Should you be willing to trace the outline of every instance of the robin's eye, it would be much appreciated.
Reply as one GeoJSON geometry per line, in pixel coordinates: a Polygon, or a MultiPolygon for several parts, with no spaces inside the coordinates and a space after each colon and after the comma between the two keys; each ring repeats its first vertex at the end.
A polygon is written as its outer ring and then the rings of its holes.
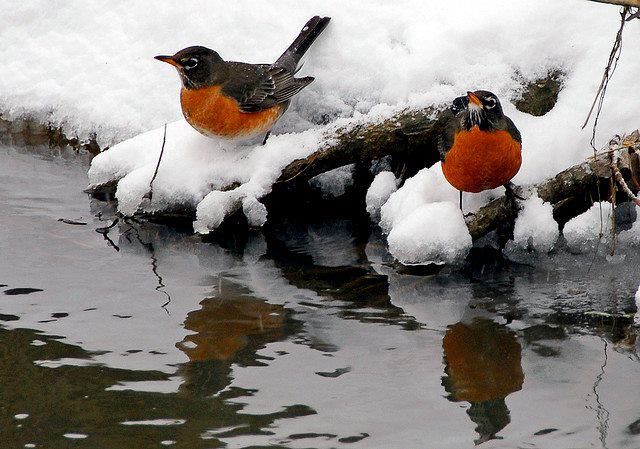
{"type": "Polygon", "coordinates": [[[484,105],[486,109],[491,109],[495,107],[496,105],[496,100],[493,98],[490,97],[485,100],[484,105]]]}
{"type": "Polygon", "coordinates": [[[189,59],[185,59],[181,60],[183,67],[188,70],[188,69],[192,69],[196,67],[198,63],[199,62],[197,58],[187,58],[189,59]]]}

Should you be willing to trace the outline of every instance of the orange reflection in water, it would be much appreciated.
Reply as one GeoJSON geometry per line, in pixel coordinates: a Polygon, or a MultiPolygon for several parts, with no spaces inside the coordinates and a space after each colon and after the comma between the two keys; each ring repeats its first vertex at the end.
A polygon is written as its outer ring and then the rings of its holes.
{"type": "Polygon", "coordinates": [[[193,361],[216,360],[229,360],[251,343],[253,336],[258,344],[279,340],[285,337],[284,326],[287,311],[280,305],[269,304],[262,300],[245,296],[240,296],[231,298],[207,298],[201,302],[202,308],[188,314],[184,324],[186,328],[196,333],[186,336],[184,340],[176,345],[181,350],[193,361]]]}
{"type": "Polygon", "coordinates": [[[479,438],[475,440],[476,444],[495,438],[497,433],[510,423],[510,414],[504,400],[506,396],[522,388],[524,376],[521,364],[521,347],[514,332],[502,325],[486,319],[476,319],[470,324],[458,323],[449,327],[443,340],[445,375],[442,380],[451,401],[468,401],[471,405],[467,412],[471,420],[475,423],[479,438]]]}
{"type": "Polygon", "coordinates": [[[457,401],[482,402],[504,397],[513,392],[520,390],[523,384],[524,376],[521,365],[521,348],[513,331],[490,320],[475,320],[470,324],[458,323],[450,327],[446,333],[443,342],[444,352],[452,398],[457,401]]]}

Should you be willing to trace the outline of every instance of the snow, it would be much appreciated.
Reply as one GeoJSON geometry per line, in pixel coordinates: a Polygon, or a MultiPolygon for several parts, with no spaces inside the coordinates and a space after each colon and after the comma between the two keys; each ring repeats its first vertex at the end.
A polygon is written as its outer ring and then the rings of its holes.
{"type": "Polygon", "coordinates": [[[553,247],[559,235],[559,230],[557,222],[553,218],[553,208],[551,204],[544,202],[535,194],[525,201],[516,221],[514,229],[514,233],[513,244],[517,247],[524,249],[534,249],[537,251],[545,253],[550,251],[553,247]]]}
{"type": "Polygon", "coordinates": [[[564,227],[563,234],[566,240],[568,247],[574,251],[582,252],[591,250],[597,243],[600,238],[601,231],[602,235],[601,243],[606,245],[610,238],[610,228],[612,208],[611,204],[606,202],[594,203],[589,210],[567,222],[564,227]]]}
{"type": "MultiPolygon", "coordinates": [[[[150,0],[132,2],[113,0],[107,7],[71,0],[55,6],[45,0],[25,0],[7,10],[0,18],[3,44],[0,53],[6,69],[0,81],[0,113],[8,117],[27,115],[62,126],[68,132],[87,137],[95,131],[101,144],[109,145],[181,118],[177,95],[179,83],[173,69],[154,60],[154,55],[174,52],[189,45],[202,44],[218,50],[225,59],[253,62],[272,62],[293,39],[308,18],[317,13],[333,17],[329,27],[312,48],[301,74],[316,76],[316,81],[303,91],[291,107],[279,129],[298,132],[320,122],[353,115],[355,111],[366,113],[377,103],[419,105],[446,102],[468,90],[482,87],[496,92],[525,136],[526,148],[522,181],[553,173],[589,152],[589,131],[579,129],[601,76],[596,68],[604,67],[618,24],[617,8],[578,1],[530,0],[515,3],[501,0],[447,2],[410,0],[372,5],[367,1],[335,2],[286,0],[272,4],[249,0],[222,3],[201,1],[160,5],[150,0]],[[506,101],[520,90],[519,76],[532,79],[557,66],[567,72],[566,83],[557,106],[549,115],[537,119],[518,112],[506,101]]],[[[628,86],[634,84],[640,61],[626,48],[608,92],[600,127],[601,144],[621,130],[635,129],[640,105],[629,98],[628,86]]],[[[625,41],[634,42],[640,35],[640,28],[631,22],[625,31],[625,41]]]]}
{"type": "MultiPolygon", "coordinates": [[[[286,164],[325,145],[326,132],[358,122],[381,120],[404,108],[446,104],[468,90],[485,89],[495,92],[523,135],[523,165],[514,183],[535,183],[589,156],[591,129],[579,129],[595,93],[619,23],[618,7],[577,0],[526,0],[519,2],[500,0],[446,2],[410,0],[373,4],[365,0],[338,2],[284,0],[267,4],[254,0],[161,4],[147,0],[112,0],[107,7],[74,0],[54,5],[44,0],[26,0],[10,7],[0,18],[3,45],[0,50],[5,69],[0,81],[0,113],[5,120],[25,116],[60,127],[68,134],[86,138],[95,133],[100,145],[112,147],[95,159],[88,176],[92,185],[119,180],[117,196],[122,214],[187,208],[197,209],[196,229],[204,233],[218,226],[224,214],[240,206],[252,225],[259,226],[266,220],[266,211],[259,203],[286,164]],[[153,59],[154,55],[171,53],[194,43],[212,47],[226,59],[260,63],[274,61],[293,39],[307,19],[316,14],[332,16],[329,27],[312,47],[299,76],[315,75],[316,80],[296,97],[265,147],[239,146],[202,137],[183,122],[178,99],[179,81],[174,69],[153,59]],[[557,68],[566,74],[556,107],[542,118],[518,112],[509,100],[519,97],[523,80],[533,80],[557,68]],[[145,199],[160,149],[164,124],[169,122],[164,159],[154,184],[152,201],[145,199]],[[234,191],[219,191],[235,182],[241,184],[234,191]]],[[[615,134],[635,129],[640,111],[639,93],[627,87],[636,84],[640,63],[632,47],[625,47],[604,103],[596,146],[602,146],[615,134]]],[[[381,227],[388,233],[430,203],[446,201],[457,205],[457,192],[443,181],[439,167],[421,172],[391,196],[381,210],[381,227]]],[[[465,195],[465,212],[471,212],[502,191],[465,195]]],[[[346,186],[343,170],[319,183],[322,188],[346,186]]],[[[625,28],[625,43],[640,40],[640,27],[634,20],[625,28]]],[[[583,227],[571,224],[564,237],[591,233],[583,227]]],[[[395,232],[399,249],[403,233],[395,232]]]]}
{"type": "Polygon", "coordinates": [[[427,264],[431,263],[440,264],[458,262],[466,257],[472,245],[472,240],[463,217],[457,206],[449,202],[437,202],[425,204],[417,208],[414,212],[394,226],[388,236],[389,252],[398,260],[404,264],[427,264]]]}
{"type": "MultiPolygon", "coordinates": [[[[471,239],[462,214],[459,208],[459,192],[449,185],[443,175],[440,162],[431,167],[422,170],[413,177],[408,179],[401,188],[391,194],[380,210],[380,228],[388,235],[389,251],[400,261],[413,264],[451,262],[458,261],[465,257],[471,245],[471,239]]],[[[472,212],[494,197],[504,194],[503,187],[477,194],[465,193],[463,197],[464,213],[472,212]]]]}
{"type": "MultiPolygon", "coordinates": [[[[388,200],[381,208],[381,215],[380,226],[384,232],[389,233],[395,225],[415,212],[420,205],[435,202],[451,202],[458,207],[459,201],[459,192],[448,183],[444,177],[440,163],[436,163],[431,167],[423,169],[414,176],[406,181],[403,186],[391,195],[388,200]]],[[[504,188],[500,188],[476,194],[466,192],[463,196],[463,208],[466,213],[474,211],[490,200],[504,193],[504,188]]]]}
{"type": "Polygon", "coordinates": [[[398,181],[393,173],[389,171],[382,171],[375,176],[366,194],[366,210],[372,218],[379,218],[380,210],[382,206],[386,203],[389,198],[397,189],[397,185],[398,181]]]}
{"type": "Polygon", "coordinates": [[[263,205],[258,206],[256,202],[270,191],[280,172],[289,161],[307,156],[322,145],[321,130],[313,129],[301,133],[272,136],[265,146],[253,146],[222,139],[218,140],[205,137],[181,120],[168,125],[164,153],[153,187],[152,201],[145,199],[162,146],[164,130],[160,128],[140,135],[116,145],[93,159],[88,175],[91,186],[99,185],[114,179],[119,179],[116,195],[119,211],[126,215],[131,215],[138,211],[150,212],[186,208],[197,209],[196,229],[205,233],[218,227],[224,216],[240,202],[251,224],[257,226],[263,225],[267,215],[263,205]],[[218,191],[239,182],[240,187],[227,191],[218,191]],[[119,164],[126,160],[125,166],[119,164]]]}

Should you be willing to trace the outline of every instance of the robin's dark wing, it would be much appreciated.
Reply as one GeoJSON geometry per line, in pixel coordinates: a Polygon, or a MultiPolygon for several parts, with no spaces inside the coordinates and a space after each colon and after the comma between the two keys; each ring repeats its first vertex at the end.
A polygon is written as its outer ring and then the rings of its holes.
{"type": "Polygon", "coordinates": [[[272,107],[277,104],[286,102],[315,79],[311,77],[299,78],[294,78],[293,74],[284,68],[266,65],[255,65],[239,63],[230,63],[232,75],[222,88],[223,92],[237,100],[242,112],[255,112],[272,107]]]}
{"type": "Polygon", "coordinates": [[[510,118],[505,116],[507,127],[507,132],[511,135],[513,139],[520,143],[522,143],[522,139],[521,134],[513,122],[510,118]]]}
{"type": "Polygon", "coordinates": [[[469,101],[468,96],[462,96],[454,99],[449,109],[453,115],[448,120],[443,133],[438,136],[437,146],[441,161],[444,161],[446,154],[452,147],[456,130],[460,129],[461,120],[462,116],[457,116],[462,112],[467,110],[469,101]]]}
{"type": "MultiPolygon", "coordinates": [[[[444,161],[447,152],[452,148],[456,131],[460,129],[461,125],[461,115],[457,114],[452,116],[447,120],[444,130],[438,137],[437,143],[437,147],[441,161],[444,161]]],[[[453,112],[453,107],[451,109],[453,112]]]]}

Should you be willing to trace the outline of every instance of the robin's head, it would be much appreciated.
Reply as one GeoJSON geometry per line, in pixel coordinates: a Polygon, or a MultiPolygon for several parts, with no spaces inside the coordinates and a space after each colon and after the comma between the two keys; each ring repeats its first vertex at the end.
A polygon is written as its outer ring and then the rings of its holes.
{"type": "Polygon", "coordinates": [[[504,114],[500,103],[496,95],[488,91],[479,90],[474,92],[467,92],[467,96],[454,100],[454,106],[458,112],[464,114],[462,118],[465,126],[468,129],[477,126],[482,129],[487,129],[495,127],[503,118],[504,114]]]}
{"type": "Polygon", "coordinates": [[[172,56],[164,56],[166,55],[155,56],[155,59],[171,64],[177,69],[185,88],[194,89],[213,85],[221,83],[227,75],[225,62],[218,53],[208,48],[200,46],[192,46],[181,50],[172,56]]]}

